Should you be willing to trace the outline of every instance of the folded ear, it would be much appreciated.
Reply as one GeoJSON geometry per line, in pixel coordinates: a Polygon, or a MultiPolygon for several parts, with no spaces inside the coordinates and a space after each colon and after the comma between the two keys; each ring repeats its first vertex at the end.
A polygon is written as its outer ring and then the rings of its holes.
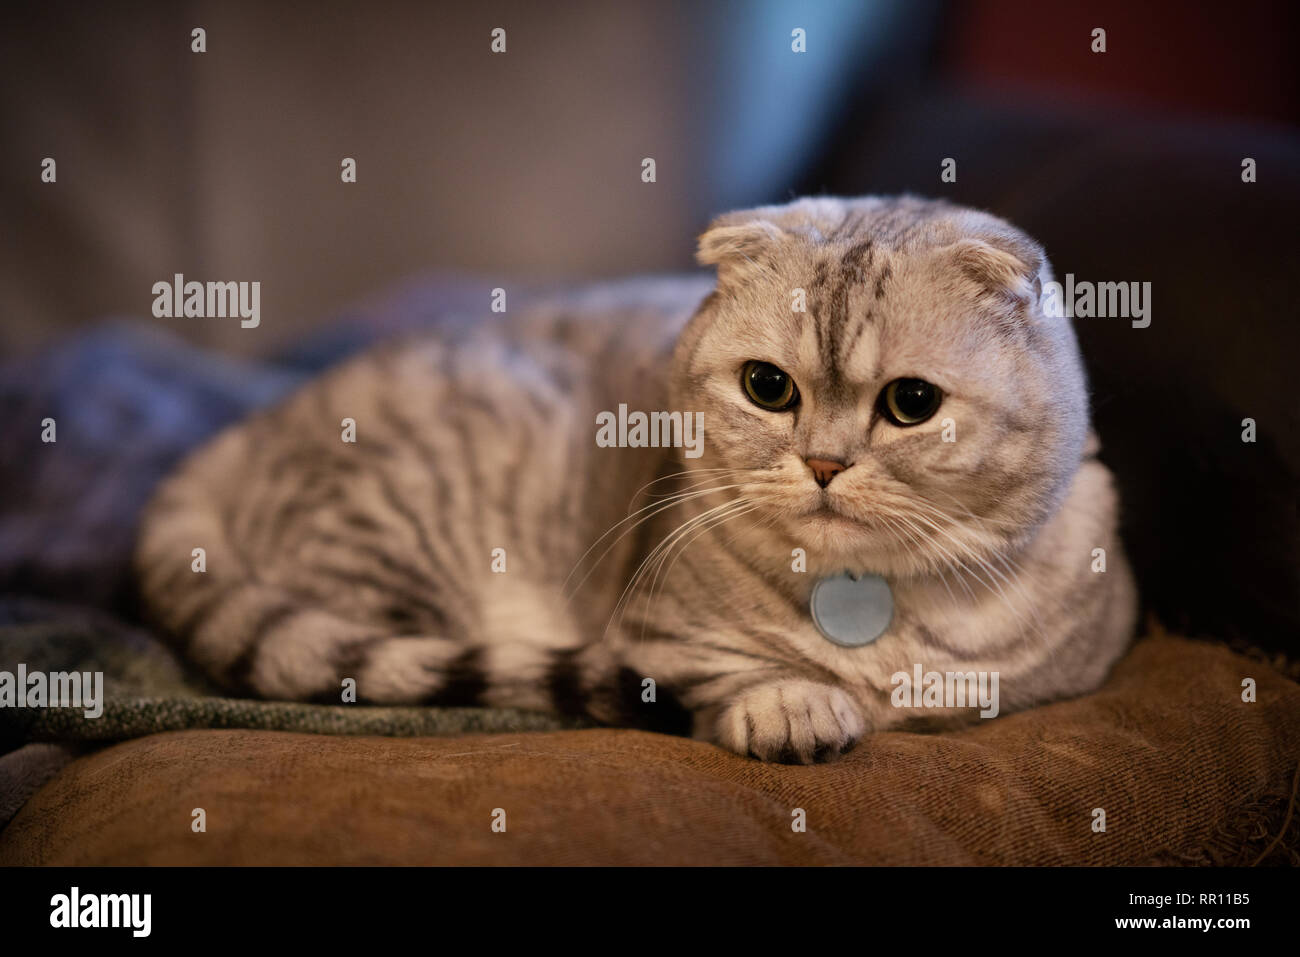
{"type": "Polygon", "coordinates": [[[968,238],[957,241],[950,248],[959,268],[988,294],[1014,300],[1035,302],[1041,294],[1041,274],[1046,268],[1046,259],[1039,247],[1016,237],[999,237],[989,239],[968,238]]]}
{"type": "Polygon", "coordinates": [[[848,220],[850,212],[875,208],[880,202],[870,198],[850,201],[834,197],[803,198],[787,204],[766,206],[730,212],[715,219],[699,239],[697,257],[699,264],[718,266],[719,287],[766,272],[770,274],[779,272],[771,266],[791,242],[819,244],[848,220]]]}
{"type": "Polygon", "coordinates": [[[699,237],[696,258],[701,265],[718,267],[719,286],[742,282],[767,269],[767,264],[786,234],[776,223],[764,218],[748,218],[732,214],[718,219],[699,237]]]}

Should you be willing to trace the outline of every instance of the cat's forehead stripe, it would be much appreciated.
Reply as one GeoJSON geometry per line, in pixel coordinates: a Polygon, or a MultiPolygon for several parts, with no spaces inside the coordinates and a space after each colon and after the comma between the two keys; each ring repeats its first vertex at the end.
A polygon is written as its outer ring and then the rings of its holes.
{"type": "Polygon", "coordinates": [[[874,276],[871,271],[876,264],[876,243],[872,237],[854,243],[842,251],[823,258],[815,265],[809,292],[809,305],[828,390],[834,394],[847,394],[850,390],[846,382],[845,367],[861,340],[863,331],[875,318],[871,304],[862,303],[863,296],[854,296],[854,291],[870,292],[873,301],[883,296],[885,284],[893,273],[889,263],[884,261],[874,276]],[[831,258],[836,267],[832,275],[831,258]]]}

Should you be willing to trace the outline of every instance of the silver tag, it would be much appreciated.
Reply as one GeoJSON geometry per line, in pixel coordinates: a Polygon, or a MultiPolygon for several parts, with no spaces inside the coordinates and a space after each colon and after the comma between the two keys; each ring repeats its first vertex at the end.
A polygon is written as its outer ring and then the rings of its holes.
{"type": "Polygon", "coordinates": [[[888,583],[879,575],[867,574],[856,579],[846,573],[822,579],[815,584],[809,603],[814,623],[823,636],[833,643],[843,647],[860,647],[873,642],[885,632],[892,621],[893,611],[892,592],[888,583]]]}

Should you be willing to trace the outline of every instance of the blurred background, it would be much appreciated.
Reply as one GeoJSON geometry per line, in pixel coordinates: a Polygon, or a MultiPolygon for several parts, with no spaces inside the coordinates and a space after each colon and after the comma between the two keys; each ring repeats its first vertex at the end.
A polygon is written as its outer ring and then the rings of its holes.
{"type": "Polygon", "coordinates": [[[10,357],[53,346],[104,316],[141,317],[154,328],[229,354],[272,356],[393,284],[432,271],[491,284],[691,269],[694,238],[717,212],[809,194],[916,192],[990,209],[1043,241],[1059,277],[1152,283],[1152,326],[1138,330],[1118,320],[1078,320],[1106,457],[1124,485],[1127,533],[1148,600],[1170,626],[1284,644],[1300,635],[1296,503],[1300,421],[1292,370],[1300,345],[1292,277],[1300,257],[1300,99],[1293,53],[1299,16],[1295,2],[1180,3],[887,0],[645,2],[322,3],[7,3],[0,17],[0,348],[10,357]],[[153,284],[177,272],[190,279],[261,281],[261,327],[245,331],[229,320],[152,319],[153,284]],[[1241,419],[1258,420],[1258,442],[1241,443],[1241,419]],[[42,158],[57,159],[57,183],[41,183],[42,158]],[[342,158],[356,158],[357,183],[340,182],[342,158]],[[506,29],[506,54],[490,52],[490,31],[506,29]],[[641,182],[642,158],[656,159],[657,183],[641,182]],[[206,30],[206,53],[190,52],[193,28],[206,30]],[[940,181],[943,159],[957,160],[957,182],[940,181]],[[1256,160],[1258,182],[1242,183],[1244,158],[1256,160]],[[1094,28],[1106,30],[1106,53],[1092,53],[1094,28]],[[793,29],[806,31],[806,53],[791,51],[793,29]]]}
{"type": "MultiPolygon", "coordinates": [[[[261,280],[263,323],[257,334],[228,335],[227,323],[171,322],[170,328],[228,350],[258,352],[385,284],[431,268],[471,271],[489,277],[590,277],[691,267],[694,237],[717,212],[809,192],[919,192],[984,205],[1012,219],[1030,217],[1060,196],[1088,188],[1097,169],[1117,192],[1159,190],[1161,182],[1118,183],[1120,168],[1178,179],[1179,135],[1200,151],[1216,139],[1237,168],[1236,126],[1284,139],[1294,134],[1299,101],[1291,51],[1298,37],[1295,3],[1176,3],[890,0],[675,2],[356,2],[6,3],[0,35],[0,221],[0,300],[3,346],[14,349],[107,314],[149,315],[152,283],[181,272],[195,279],[261,280]],[[939,181],[943,157],[958,159],[957,183],[939,181]],[[358,161],[357,183],[340,182],[342,157],[358,161]],[[507,30],[507,53],[490,53],[490,30],[507,30]],[[641,159],[656,159],[658,183],[640,182],[641,159]],[[56,158],[58,183],[41,183],[40,162],[56,158]],[[1107,30],[1107,52],[1091,53],[1091,30],[1107,30]],[[207,53],[191,53],[192,28],[206,30],[207,53]],[[791,52],[791,30],[806,30],[807,53],[791,52]]],[[[1261,193],[1284,172],[1261,156],[1261,193]]],[[[1048,210],[1031,225],[1054,253],[1048,210]]]]}

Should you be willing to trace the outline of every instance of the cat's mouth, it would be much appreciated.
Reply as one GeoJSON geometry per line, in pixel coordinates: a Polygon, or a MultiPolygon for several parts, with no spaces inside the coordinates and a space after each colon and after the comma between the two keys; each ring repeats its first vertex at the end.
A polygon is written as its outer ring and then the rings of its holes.
{"type": "Polygon", "coordinates": [[[806,520],[835,524],[841,524],[856,527],[860,527],[865,524],[860,520],[845,514],[828,502],[824,502],[809,512],[804,516],[806,520]]]}

